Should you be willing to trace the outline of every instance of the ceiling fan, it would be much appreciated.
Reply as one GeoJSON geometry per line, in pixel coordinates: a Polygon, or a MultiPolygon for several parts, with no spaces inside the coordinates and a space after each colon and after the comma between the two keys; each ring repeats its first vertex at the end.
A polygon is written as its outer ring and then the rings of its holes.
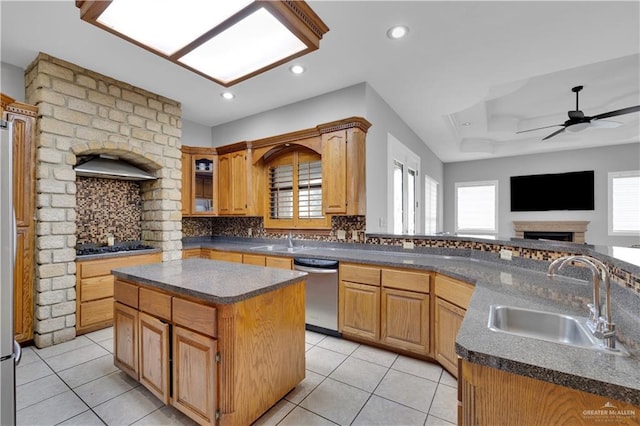
{"type": "Polygon", "coordinates": [[[640,111],[640,105],[629,107],[592,116],[585,116],[583,111],[579,110],[578,103],[579,92],[583,89],[583,86],[576,86],[571,89],[576,95],[576,106],[575,110],[568,111],[569,119],[562,124],[547,126],[531,129],[515,132],[518,134],[548,128],[562,126],[562,128],[541,139],[546,140],[555,136],[565,131],[572,132],[578,132],[590,127],[609,128],[614,128],[623,124],[615,121],[602,120],[606,118],[627,114],[640,111]]]}

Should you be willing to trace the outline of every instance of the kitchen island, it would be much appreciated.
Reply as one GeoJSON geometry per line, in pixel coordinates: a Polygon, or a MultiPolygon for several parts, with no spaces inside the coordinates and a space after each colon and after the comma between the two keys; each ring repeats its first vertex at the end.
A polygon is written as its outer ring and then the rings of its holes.
{"type": "Polygon", "coordinates": [[[305,378],[305,324],[304,283],[305,273],[202,259],[188,259],[154,264],[115,269],[114,336],[114,364],[141,383],[166,404],[170,404],[201,424],[241,425],[253,422],[305,378]]]}

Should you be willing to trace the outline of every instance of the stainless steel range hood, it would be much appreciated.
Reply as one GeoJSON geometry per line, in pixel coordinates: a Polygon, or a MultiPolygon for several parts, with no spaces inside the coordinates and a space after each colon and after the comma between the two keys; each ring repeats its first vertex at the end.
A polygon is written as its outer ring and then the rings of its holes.
{"type": "Polygon", "coordinates": [[[144,180],[155,180],[157,178],[149,173],[129,163],[114,156],[110,156],[102,154],[102,155],[90,159],[75,166],[76,175],[80,176],[100,178],[126,180],[133,180],[137,181],[144,180]]]}

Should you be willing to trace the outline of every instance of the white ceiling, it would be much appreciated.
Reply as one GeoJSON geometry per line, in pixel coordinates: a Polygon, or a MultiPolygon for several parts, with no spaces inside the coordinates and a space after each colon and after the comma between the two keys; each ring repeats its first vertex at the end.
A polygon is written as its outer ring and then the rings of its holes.
{"type": "Polygon", "coordinates": [[[40,51],[181,102],[184,119],[210,127],[362,82],[369,83],[443,162],[449,162],[635,142],[640,142],[640,112],[612,118],[625,124],[617,129],[591,129],[572,135],[565,133],[545,142],[539,141],[556,128],[515,135],[517,130],[563,123],[576,102],[570,87],[583,84],[579,106],[588,115],[640,104],[640,1],[583,1],[551,2],[499,1],[495,2],[427,1],[307,1],[331,29],[321,41],[319,50],[292,62],[303,64],[309,70],[301,76],[291,75],[286,64],[230,88],[237,96],[231,103],[220,98],[223,87],[79,20],[79,11],[72,0],[35,2],[1,0],[1,61],[24,69],[40,51]],[[410,26],[408,38],[394,42],[386,37],[386,29],[397,23],[410,26]]]}

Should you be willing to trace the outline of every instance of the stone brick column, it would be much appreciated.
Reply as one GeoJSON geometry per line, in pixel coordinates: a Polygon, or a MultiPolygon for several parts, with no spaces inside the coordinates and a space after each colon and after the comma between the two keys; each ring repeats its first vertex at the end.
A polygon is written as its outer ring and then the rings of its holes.
{"type": "Polygon", "coordinates": [[[39,110],[36,131],[36,260],[34,338],[37,347],[44,347],[73,339],[75,335],[76,307],[76,269],[75,260],[76,228],[75,221],[76,189],[74,167],[77,155],[106,153],[117,155],[152,172],[159,179],[142,183],[143,211],[142,237],[144,242],[163,249],[163,261],[181,258],[181,105],[177,102],[41,53],[26,70],[26,101],[37,106],[39,110]]]}

